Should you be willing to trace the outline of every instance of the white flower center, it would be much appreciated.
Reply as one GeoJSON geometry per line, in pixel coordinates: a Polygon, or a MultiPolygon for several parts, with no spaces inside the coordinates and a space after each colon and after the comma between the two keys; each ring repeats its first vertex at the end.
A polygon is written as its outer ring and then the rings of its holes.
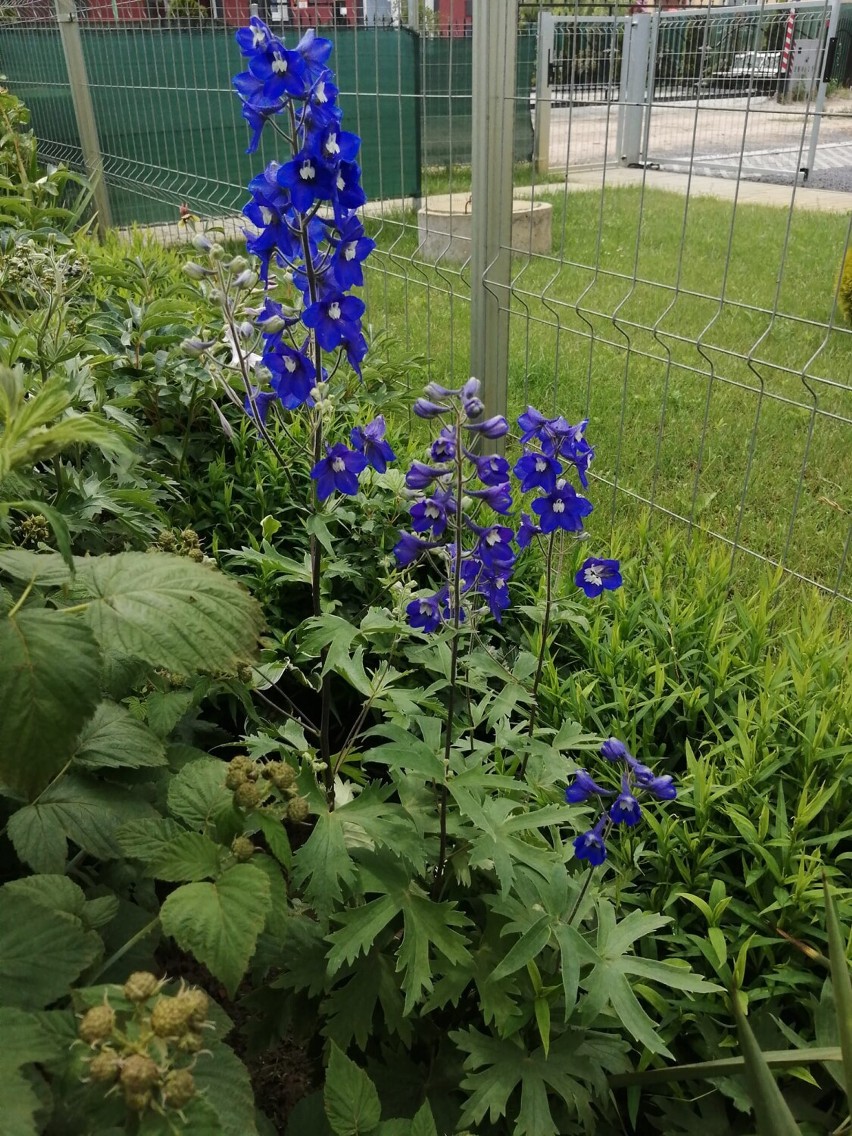
{"type": "Polygon", "coordinates": [[[342,174],[339,174],[336,183],[338,191],[342,191],[346,189],[346,184],[342,174]]]}
{"type": "Polygon", "coordinates": [[[286,58],[285,58],[276,52],[273,57],[272,68],[272,72],[275,74],[281,74],[286,73],[288,66],[286,58]]]}
{"type": "Polygon", "coordinates": [[[556,513],[564,513],[565,505],[563,501],[558,499],[553,504],[553,511],[556,513]]]}
{"type": "Polygon", "coordinates": [[[252,34],[252,44],[253,48],[257,48],[265,43],[265,34],[260,28],[254,28],[252,34]]]}
{"type": "Polygon", "coordinates": [[[535,463],[535,471],[539,473],[544,472],[547,468],[547,464],[545,460],[541,457],[537,457],[535,463]]]}
{"type": "Polygon", "coordinates": [[[325,85],[324,81],[320,81],[317,85],[315,91],[315,100],[320,103],[324,103],[327,101],[327,97],[325,93],[325,85]]]}
{"type": "Polygon", "coordinates": [[[334,302],[329,305],[328,312],[328,316],[333,320],[338,320],[341,316],[340,304],[338,302],[334,302]]]}
{"type": "Polygon", "coordinates": [[[345,463],[342,457],[335,457],[332,462],[332,469],[337,473],[341,472],[345,470],[345,463]]]}
{"type": "Polygon", "coordinates": [[[426,600],[420,600],[420,614],[425,616],[431,613],[432,608],[430,602],[426,600]]]}
{"type": "Polygon", "coordinates": [[[354,259],[357,251],[356,246],[356,242],[348,242],[343,249],[343,256],[345,260],[350,261],[354,259]]]}
{"type": "Polygon", "coordinates": [[[427,504],[424,510],[425,516],[433,520],[439,518],[441,514],[440,510],[435,504],[427,504]]]}
{"type": "Polygon", "coordinates": [[[295,360],[288,356],[284,356],[284,365],[286,370],[291,374],[295,372],[297,364],[295,360]]]}
{"type": "Polygon", "coordinates": [[[325,147],[326,153],[330,155],[338,154],[340,152],[340,148],[336,140],[336,132],[328,136],[325,147]]]}
{"type": "Polygon", "coordinates": [[[588,567],[584,573],[584,578],[586,582],[596,587],[602,585],[602,574],[600,570],[594,567],[588,567]]]}
{"type": "Polygon", "coordinates": [[[500,535],[495,531],[491,531],[493,532],[488,533],[485,539],[485,543],[490,547],[492,547],[498,543],[500,543],[500,535]]]}
{"type": "Polygon", "coordinates": [[[315,176],[316,172],[315,167],[311,164],[310,160],[305,160],[302,165],[300,171],[300,177],[305,181],[312,180],[315,176]]]}
{"type": "Polygon", "coordinates": [[[272,211],[267,206],[261,206],[260,210],[262,219],[264,225],[268,225],[272,223],[273,217],[272,211]]]}

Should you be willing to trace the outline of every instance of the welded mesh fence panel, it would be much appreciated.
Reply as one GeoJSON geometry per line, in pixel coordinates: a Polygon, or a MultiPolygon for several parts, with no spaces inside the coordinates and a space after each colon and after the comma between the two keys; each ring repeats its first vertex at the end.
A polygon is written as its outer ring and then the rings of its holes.
{"type": "MultiPolygon", "coordinates": [[[[700,60],[701,24],[714,14],[705,10],[680,22],[678,38],[664,34],[666,16],[657,17],[660,50],[651,120],[671,107],[685,115],[680,150],[689,160],[682,173],[623,168],[617,151],[619,107],[571,105],[552,109],[550,174],[515,190],[553,207],[550,251],[530,255],[515,241],[511,295],[510,408],[515,413],[528,403],[575,420],[590,417],[589,438],[597,446],[592,494],[597,506],[590,527],[612,526],[620,541],[640,514],[667,518],[724,541],[737,568],[763,558],[850,600],[852,595],[852,332],[839,300],[842,265],[852,272],[852,193],[832,198],[794,185],[758,189],[736,179],[711,183],[694,176],[697,157],[714,154],[718,139],[701,135],[700,100],[689,90],[706,73],[700,60]],[[600,169],[588,169],[592,136],[600,169]]],[[[848,102],[827,103],[849,130],[848,102]]],[[[724,98],[728,111],[744,117],[735,98],[724,98]]],[[[740,41],[728,37],[730,58],[739,53],[740,41]]]]}

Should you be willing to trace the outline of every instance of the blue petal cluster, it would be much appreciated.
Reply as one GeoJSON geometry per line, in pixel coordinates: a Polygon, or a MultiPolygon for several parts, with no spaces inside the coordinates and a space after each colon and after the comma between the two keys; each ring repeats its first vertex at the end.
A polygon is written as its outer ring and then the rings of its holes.
{"type": "MultiPolygon", "coordinates": [[[[471,379],[460,388],[450,389],[431,383],[414,405],[415,414],[424,419],[442,421],[439,432],[429,447],[430,463],[413,461],[406,475],[406,486],[412,493],[410,532],[402,531],[393,552],[400,567],[407,567],[428,553],[435,554],[445,581],[437,591],[409,602],[406,615],[411,626],[430,633],[454,616],[453,583],[458,572],[459,596],[469,610],[487,609],[498,622],[509,605],[508,585],[516,560],[514,529],[488,516],[489,512],[503,518],[513,509],[509,463],[500,455],[480,455],[471,448],[476,437],[499,438],[508,432],[508,422],[501,416],[484,419],[479,380],[471,379]]],[[[458,618],[466,618],[466,612],[460,608],[458,618]]]]}
{"type": "MultiPolygon", "coordinates": [[[[530,503],[533,516],[523,511],[516,539],[519,548],[526,548],[536,536],[552,534],[560,530],[575,534],[583,533],[585,518],[594,510],[591,502],[571,485],[565,475],[571,467],[576,473],[582,488],[587,488],[589,468],[595,451],[585,438],[588,418],[573,426],[562,416],[548,418],[534,407],[528,406],[518,419],[523,453],[512,468],[522,493],[539,493],[530,503]]],[[[575,582],[590,599],[598,596],[605,590],[615,590],[623,584],[618,560],[590,557],[585,560],[575,576],[575,582]]]]}
{"type": "MultiPolygon", "coordinates": [[[[291,50],[256,16],[235,35],[248,67],[234,78],[244,117],[253,131],[248,153],[256,151],[265,124],[276,116],[284,116],[279,132],[288,140],[292,157],[283,163],[273,161],[248,184],[251,199],[242,211],[257,232],[247,231],[247,250],[258,258],[266,295],[254,323],[263,336],[261,363],[270,377],[271,393],[259,391],[253,402],[263,420],[276,399],[286,411],[312,405],[316,386],[328,377],[321,361],[322,352],[343,354],[358,375],[368,347],[360,325],[366,306],[350,289],[364,285],[363,264],[375,247],[355,212],[366,201],[357,158],[361,139],[342,128],[334,75],[327,65],[333,44],[310,29],[291,50]],[[301,296],[301,303],[290,311],[272,297],[274,268],[283,269],[301,296]]],[[[337,442],[311,470],[321,501],[333,491],[356,493],[359,473],[369,464],[381,472],[395,455],[385,440],[383,418],[352,432],[351,449],[337,442]]]]}
{"type": "Polygon", "coordinates": [[[591,798],[612,796],[616,798],[603,812],[593,827],[576,838],[573,842],[576,857],[597,866],[607,858],[606,837],[613,825],[635,826],[641,821],[642,810],[638,797],[645,793],[659,800],[674,800],[678,795],[671,775],[657,775],[647,766],[637,760],[620,740],[611,737],[601,746],[600,755],[611,763],[618,763],[622,766],[620,791],[610,790],[596,783],[586,770],[579,769],[565,791],[566,802],[574,804],[585,802],[591,798]]]}

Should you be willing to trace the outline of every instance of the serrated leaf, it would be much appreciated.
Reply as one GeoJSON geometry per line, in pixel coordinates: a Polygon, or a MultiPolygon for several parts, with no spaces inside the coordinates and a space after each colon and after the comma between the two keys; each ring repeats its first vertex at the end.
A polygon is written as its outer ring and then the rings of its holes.
{"type": "Polygon", "coordinates": [[[66,915],[82,926],[86,903],[86,898],[82,889],[65,875],[55,874],[42,874],[11,881],[3,886],[4,895],[21,895],[42,907],[59,915],[66,915]]]}
{"type": "Polygon", "coordinates": [[[192,1069],[196,1085],[214,1111],[225,1136],[257,1136],[257,1129],[253,1119],[254,1113],[254,1096],[246,1067],[228,1046],[220,1043],[209,1045],[211,1055],[200,1056],[192,1069]]]}
{"type": "Polygon", "coordinates": [[[16,548],[0,550],[0,573],[5,573],[14,579],[26,583],[32,580],[41,585],[48,586],[58,586],[70,581],[71,573],[68,565],[59,553],[42,553],[16,548]]]}
{"type": "Polygon", "coordinates": [[[0,715],[0,779],[12,789],[34,797],[63,767],[73,751],[76,737],[99,701],[101,654],[92,632],[78,620],[54,610],[25,607],[12,617],[0,619],[0,687],[3,691],[3,711],[0,715]]]}
{"type": "Polygon", "coordinates": [[[233,795],[224,785],[227,769],[225,763],[212,758],[206,758],[188,763],[171,779],[168,791],[168,810],[195,831],[205,831],[216,823],[217,818],[232,807],[233,795]]]}
{"type": "Polygon", "coordinates": [[[826,915],[826,925],[829,943],[829,954],[832,990],[836,1006],[838,1031],[843,1060],[847,1107],[852,1108],[852,984],[847,957],[848,934],[842,930],[834,900],[826,877],[823,878],[826,915]]]}
{"type": "Polygon", "coordinates": [[[336,918],[342,923],[341,928],[328,936],[328,941],[333,944],[327,960],[329,974],[333,975],[346,963],[351,963],[362,953],[368,953],[378,935],[400,910],[400,904],[389,895],[384,895],[346,911],[336,918]]]}
{"type": "Polygon", "coordinates": [[[265,839],[271,853],[280,864],[289,870],[292,865],[293,855],[286,829],[281,821],[267,813],[258,812],[255,819],[265,839]]]}
{"type": "Polygon", "coordinates": [[[83,850],[101,860],[115,859],[121,854],[116,839],[117,831],[129,821],[154,816],[154,809],[144,799],[125,790],[99,783],[77,775],[67,774],[46,789],[35,803],[21,808],[10,818],[7,831],[19,857],[38,872],[63,873],[67,857],[67,838],[83,850]]]}
{"type": "Polygon", "coordinates": [[[3,1041],[3,1061],[14,1067],[19,1067],[25,1064],[48,1062],[61,1055],[66,1048],[57,1036],[44,1026],[37,1015],[12,1006],[1,1006],[0,1011],[0,1037],[3,1041]]]}
{"type": "Polygon", "coordinates": [[[424,992],[432,989],[431,953],[436,948],[449,963],[458,965],[469,962],[470,958],[466,945],[467,940],[457,929],[467,925],[468,921],[451,900],[437,903],[425,896],[411,895],[403,909],[404,929],[403,940],[398,953],[398,969],[403,972],[402,987],[405,993],[405,1014],[410,1013],[424,992]]]}
{"type": "Polygon", "coordinates": [[[132,716],[126,708],[113,702],[106,701],[99,704],[93,715],[85,724],[78,738],[74,758],[75,766],[93,769],[102,768],[125,768],[160,767],[166,764],[165,748],[157,735],[132,716]]]}
{"type": "Polygon", "coordinates": [[[31,1082],[22,1070],[11,1065],[7,1060],[0,1058],[0,1082],[2,1086],[3,1136],[37,1136],[42,1126],[36,1124],[36,1115],[42,1105],[37,1093],[31,1082]]]}
{"type": "Polygon", "coordinates": [[[99,936],[76,925],[74,921],[60,917],[23,895],[11,893],[0,887],[0,1002],[24,1008],[40,1008],[67,994],[71,985],[101,953],[102,944],[99,936]]]}
{"type": "Polygon", "coordinates": [[[344,807],[333,812],[320,814],[309,838],[294,856],[293,873],[294,883],[304,886],[305,898],[321,913],[328,913],[337,902],[341,902],[343,894],[342,885],[350,885],[354,878],[354,869],[345,844],[342,826],[346,811],[344,807]]]}
{"type": "Polygon", "coordinates": [[[212,972],[233,996],[250,963],[258,937],[264,926],[270,903],[270,884],[264,873],[249,864],[236,864],[225,872],[215,883],[190,883],[177,889],[169,895],[161,909],[160,918],[164,932],[173,937],[182,949],[190,952],[212,972]]]}
{"type": "Polygon", "coordinates": [[[153,692],[145,701],[145,709],[148,726],[158,737],[165,738],[169,735],[184,715],[192,706],[195,700],[195,695],[193,691],[153,692]]]}
{"type": "Polygon", "coordinates": [[[76,559],[78,584],[93,598],[82,615],[101,644],[152,665],[183,673],[235,670],[237,666],[255,658],[262,621],[259,606],[242,586],[213,568],[167,553],[125,553],[112,556],[76,559]]]}
{"type": "Polygon", "coordinates": [[[364,1136],[376,1128],[381,1118],[381,1112],[377,1090],[367,1074],[341,1051],[335,1043],[330,1042],[330,1056],[324,1092],[324,1104],[326,1116],[335,1136],[364,1136]]]}
{"type": "Polygon", "coordinates": [[[184,832],[162,846],[146,863],[147,872],[156,879],[172,882],[185,882],[201,880],[217,875],[220,867],[222,848],[204,834],[193,832],[184,832]]]}
{"type": "Polygon", "coordinates": [[[431,1108],[428,1101],[424,1101],[421,1107],[415,1115],[411,1122],[411,1126],[409,1132],[409,1136],[438,1136],[436,1125],[433,1116],[431,1108]]]}
{"type": "Polygon", "coordinates": [[[115,834],[116,843],[123,855],[129,858],[145,861],[159,854],[166,845],[185,831],[177,822],[170,818],[152,817],[147,819],[135,820],[121,826],[115,834]]]}

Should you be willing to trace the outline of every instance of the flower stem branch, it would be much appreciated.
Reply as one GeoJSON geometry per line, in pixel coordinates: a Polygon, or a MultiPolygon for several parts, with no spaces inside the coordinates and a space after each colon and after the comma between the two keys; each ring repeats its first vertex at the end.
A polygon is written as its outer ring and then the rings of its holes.
{"type": "MultiPolygon", "coordinates": [[[[532,702],[527,727],[528,737],[533,738],[538,712],[538,695],[549,639],[552,604],[553,570],[553,559],[556,537],[556,530],[549,535],[546,555],[545,572],[545,602],[537,664],[532,687],[532,702]]],[[[525,776],[529,754],[525,753],[517,774],[521,779],[525,776]]]]}

